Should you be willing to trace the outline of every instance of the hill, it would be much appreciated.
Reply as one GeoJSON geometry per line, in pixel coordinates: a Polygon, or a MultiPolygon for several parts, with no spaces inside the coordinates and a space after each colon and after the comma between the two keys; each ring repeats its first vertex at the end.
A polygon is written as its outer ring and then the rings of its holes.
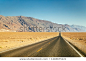
{"type": "Polygon", "coordinates": [[[6,31],[9,32],[58,32],[60,30],[64,32],[64,31],[69,32],[82,32],[86,31],[86,29],[85,31],[83,27],[83,29],[79,27],[76,27],[72,25],[73,26],[66,24],[60,24],[49,22],[51,21],[42,20],[30,17],[20,16],[5,16],[7,17],[0,15],[0,32],[3,32],[1,31],[6,32],[6,31]]]}

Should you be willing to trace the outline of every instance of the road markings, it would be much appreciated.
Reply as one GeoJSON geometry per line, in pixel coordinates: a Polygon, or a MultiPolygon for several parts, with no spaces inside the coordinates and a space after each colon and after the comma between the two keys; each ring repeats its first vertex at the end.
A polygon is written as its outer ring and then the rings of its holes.
{"type": "Polygon", "coordinates": [[[36,51],[38,52],[43,49],[41,48],[38,50],[36,51]]]}
{"type": "Polygon", "coordinates": [[[81,56],[79,57],[85,57],[83,55],[79,53],[79,51],[74,48],[69,42],[64,39],[75,51],[81,56]]]}
{"type": "MultiPolygon", "coordinates": [[[[36,51],[38,52],[43,49],[41,48],[38,50],[36,51]]],[[[56,37],[53,41],[56,39],[57,39],[56,37]]],[[[51,42],[47,43],[50,44],[50,43],[51,42]]]]}
{"type": "MultiPolygon", "coordinates": [[[[9,51],[20,48],[26,46],[34,44],[35,43],[30,43],[32,44],[22,45],[18,47],[16,47],[6,50],[0,52],[1,53],[3,53],[9,51]]],[[[47,40],[57,37],[57,36],[54,37],[46,39],[47,40]]],[[[41,40],[43,41],[38,41],[41,42],[46,40],[41,40]]],[[[36,43],[38,43],[37,41],[36,43]]]]}

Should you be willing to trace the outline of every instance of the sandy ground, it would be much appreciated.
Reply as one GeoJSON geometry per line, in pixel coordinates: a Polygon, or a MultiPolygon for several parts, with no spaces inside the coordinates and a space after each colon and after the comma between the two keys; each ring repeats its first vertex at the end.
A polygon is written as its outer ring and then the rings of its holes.
{"type": "Polygon", "coordinates": [[[55,32],[0,32],[0,53],[2,51],[9,50],[10,49],[19,47],[31,44],[45,40],[53,37],[58,36],[59,33],[55,32]]]}
{"type": "Polygon", "coordinates": [[[66,39],[66,40],[70,42],[74,45],[79,49],[85,53],[86,56],[86,32],[63,32],[62,35],[62,37],[66,39]]]}

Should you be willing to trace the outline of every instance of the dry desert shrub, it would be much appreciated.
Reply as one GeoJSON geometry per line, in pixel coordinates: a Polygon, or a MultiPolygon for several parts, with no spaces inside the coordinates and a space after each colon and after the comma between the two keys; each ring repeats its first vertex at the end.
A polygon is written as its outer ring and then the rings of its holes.
{"type": "Polygon", "coordinates": [[[34,38],[30,38],[31,41],[34,41],[34,38]]]}
{"type": "Polygon", "coordinates": [[[83,40],[83,38],[78,38],[79,40],[83,40]]]}
{"type": "Polygon", "coordinates": [[[70,39],[72,39],[71,37],[70,39]]]}
{"type": "Polygon", "coordinates": [[[9,40],[5,39],[1,41],[5,42],[9,42],[9,40]]]}
{"type": "Polygon", "coordinates": [[[2,48],[1,45],[0,48],[2,48]]]}

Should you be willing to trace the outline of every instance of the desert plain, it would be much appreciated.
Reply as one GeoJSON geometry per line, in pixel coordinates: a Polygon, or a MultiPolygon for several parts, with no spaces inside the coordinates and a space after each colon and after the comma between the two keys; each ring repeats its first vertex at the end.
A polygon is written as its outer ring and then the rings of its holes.
{"type": "MultiPolygon", "coordinates": [[[[59,32],[0,32],[0,52],[12,49],[21,47],[35,43],[43,41],[54,37],[59,36],[59,32]]],[[[75,46],[86,55],[86,32],[61,32],[61,36],[66,40],[71,43],[75,46]]]]}
{"type": "Polygon", "coordinates": [[[86,32],[63,32],[61,33],[63,38],[74,45],[75,46],[82,52],[86,55],[86,32]]]}
{"type": "Polygon", "coordinates": [[[0,52],[4,51],[15,48],[21,47],[27,45],[28,45],[42,41],[44,41],[44,40],[52,38],[57,36],[60,34],[57,32],[0,32],[0,52]]]}

